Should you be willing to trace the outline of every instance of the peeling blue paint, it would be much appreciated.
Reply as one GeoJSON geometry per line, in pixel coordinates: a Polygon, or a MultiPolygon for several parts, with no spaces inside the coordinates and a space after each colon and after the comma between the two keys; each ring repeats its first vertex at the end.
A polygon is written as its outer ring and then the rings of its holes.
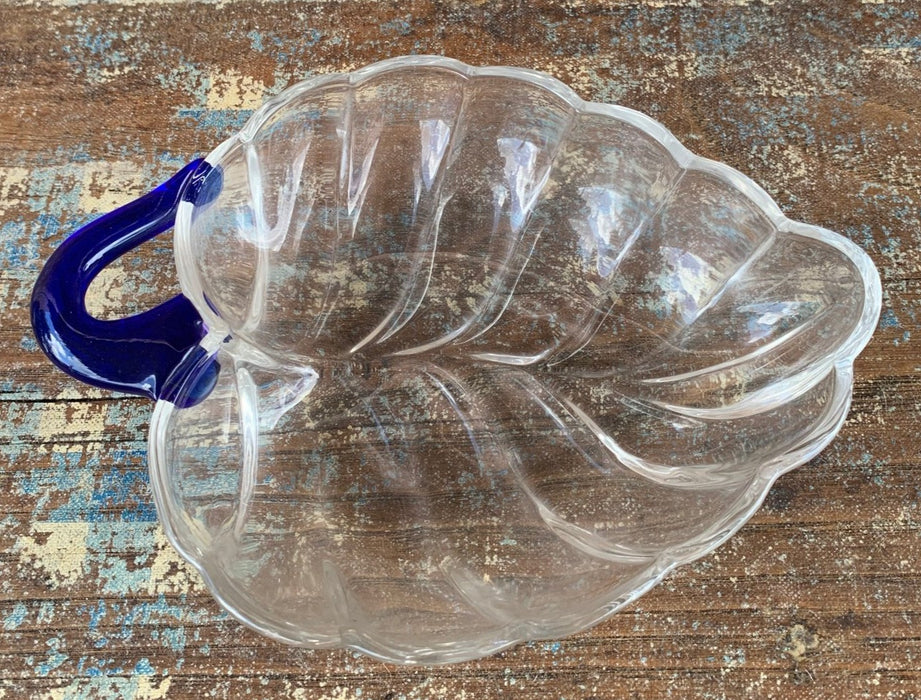
{"type": "Polygon", "coordinates": [[[101,511],[112,508],[117,509],[119,513],[119,519],[126,522],[156,522],[156,514],[148,488],[148,474],[143,458],[138,469],[122,469],[114,467],[103,474],[96,486],[91,500],[101,511]]]}
{"type": "Polygon", "coordinates": [[[891,308],[885,308],[881,314],[879,324],[880,328],[897,328],[900,324],[895,314],[891,308]]]}
{"type": "Polygon", "coordinates": [[[18,602],[14,606],[12,611],[3,619],[3,629],[8,631],[17,629],[23,622],[28,612],[27,608],[22,602],[18,602]]]}
{"type": "Polygon", "coordinates": [[[201,108],[186,108],[177,110],[176,116],[181,119],[193,120],[199,130],[213,133],[216,138],[225,138],[240,130],[252,114],[254,110],[212,110],[201,108]]]}
{"type": "MultiPolygon", "coordinates": [[[[385,35],[390,34],[394,34],[400,36],[405,36],[411,33],[412,29],[411,23],[407,19],[400,18],[381,23],[379,28],[381,33],[385,35]]],[[[318,32],[314,43],[319,40],[320,35],[318,32]]]]}
{"type": "Polygon", "coordinates": [[[52,671],[58,668],[70,658],[60,651],[61,647],[61,641],[58,637],[54,637],[45,642],[49,649],[45,660],[35,666],[36,673],[40,676],[47,676],[52,671]]]}
{"type": "MultiPolygon", "coordinates": [[[[96,606],[93,608],[88,610],[89,618],[88,629],[92,632],[96,632],[98,629],[100,621],[106,616],[106,604],[103,599],[99,599],[96,606]]],[[[83,612],[86,610],[82,609],[78,612],[83,612]]]]}

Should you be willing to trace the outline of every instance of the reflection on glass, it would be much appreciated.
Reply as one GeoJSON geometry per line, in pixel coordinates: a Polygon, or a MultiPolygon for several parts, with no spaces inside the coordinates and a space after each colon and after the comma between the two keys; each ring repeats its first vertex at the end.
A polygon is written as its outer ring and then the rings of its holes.
{"type": "Polygon", "coordinates": [[[570,223],[579,237],[579,252],[587,267],[594,265],[602,278],[608,278],[614,271],[619,255],[623,249],[622,242],[625,236],[625,223],[623,219],[625,204],[623,194],[607,187],[590,186],[579,188],[579,193],[588,210],[588,216],[570,219],[570,223]]]}
{"type": "Polygon", "coordinates": [[[710,292],[720,280],[719,271],[700,257],[688,251],[666,245],[662,250],[663,258],[667,268],[661,275],[658,281],[658,286],[663,293],[664,305],[663,313],[677,312],[685,323],[690,323],[697,317],[709,299],[710,292]]]}
{"type": "MultiPolygon", "coordinates": [[[[539,150],[536,145],[528,141],[510,137],[497,139],[499,152],[504,160],[504,173],[508,189],[511,210],[509,214],[512,232],[518,232],[524,223],[543,184],[544,178],[538,179],[536,169],[539,150]]],[[[505,198],[497,198],[497,202],[504,203],[505,198]]]]}

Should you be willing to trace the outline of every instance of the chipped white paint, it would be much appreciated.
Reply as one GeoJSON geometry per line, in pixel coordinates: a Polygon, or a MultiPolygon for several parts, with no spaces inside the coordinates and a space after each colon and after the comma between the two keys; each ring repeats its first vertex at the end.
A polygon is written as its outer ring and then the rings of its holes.
{"type": "MultiPolygon", "coordinates": [[[[170,5],[188,5],[195,4],[212,6],[217,9],[224,7],[233,6],[247,0],[119,0],[118,5],[124,7],[133,7],[153,5],[165,6],[170,5]]],[[[46,4],[51,7],[81,7],[91,4],[97,4],[100,0],[51,0],[46,4]]],[[[313,4],[319,6],[332,4],[335,0],[314,0],[313,4]]],[[[263,4],[269,5],[283,2],[286,0],[261,0],[263,4]]]]}
{"type": "Polygon", "coordinates": [[[61,441],[72,442],[74,437],[78,436],[101,441],[105,428],[107,406],[102,403],[94,403],[57,401],[42,405],[38,426],[38,436],[45,445],[61,441]]]}
{"type": "Polygon", "coordinates": [[[136,162],[126,161],[91,161],[85,164],[79,200],[79,207],[83,212],[106,213],[135,199],[144,192],[142,186],[146,179],[139,170],[136,162]]]}
{"type": "Polygon", "coordinates": [[[206,99],[206,108],[216,110],[239,109],[256,109],[263,103],[266,92],[266,87],[262,82],[232,69],[224,72],[210,72],[209,77],[209,87],[206,99]]]}
{"type": "Polygon", "coordinates": [[[317,696],[315,689],[299,688],[295,690],[292,696],[295,700],[363,700],[363,694],[361,689],[353,689],[346,686],[340,686],[336,685],[332,690],[324,691],[322,695],[317,696]]]}
{"type": "Polygon", "coordinates": [[[676,79],[692,79],[698,77],[700,72],[699,61],[699,56],[692,52],[681,52],[668,56],[664,69],[665,73],[669,78],[676,79]]]}
{"type": "Polygon", "coordinates": [[[779,157],[783,161],[785,166],[781,171],[789,178],[793,180],[801,180],[809,178],[811,174],[806,161],[806,156],[802,148],[791,144],[783,149],[779,157]]]}
{"type": "Polygon", "coordinates": [[[11,211],[13,207],[22,203],[26,198],[28,191],[28,186],[27,182],[30,175],[30,170],[22,167],[5,167],[0,169],[0,217],[11,211]]]}
{"type": "Polygon", "coordinates": [[[566,82],[582,99],[591,99],[596,94],[601,81],[595,66],[589,64],[577,57],[571,57],[565,58],[553,57],[553,59],[539,64],[535,64],[535,68],[552,75],[566,82]]]}
{"type": "Polygon", "coordinates": [[[67,700],[76,696],[76,694],[79,690],[81,682],[82,681],[74,680],[69,685],[61,687],[49,689],[47,698],[50,700],[67,700]]]}
{"type": "Polygon", "coordinates": [[[794,60],[788,57],[777,57],[778,66],[776,71],[768,73],[756,73],[751,76],[754,86],[751,92],[752,96],[783,97],[810,97],[814,91],[814,86],[805,68],[794,60]]]}
{"type": "Polygon", "coordinates": [[[860,48],[861,53],[864,57],[888,59],[886,58],[898,57],[905,61],[914,60],[917,56],[918,51],[916,47],[906,46],[866,46],[860,48]]]}
{"type": "Polygon", "coordinates": [[[14,548],[17,550],[20,564],[42,572],[48,576],[50,587],[55,588],[74,583],[82,576],[87,554],[87,539],[90,524],[77,522],[69,523],[60,523],[38,522],[31,527],[31,535],[19,537],[14,548]]]}
{"type": "Polygon", "coordinates": [[[169,677],[139,676],[137,679],[137,686],[133,698],[135,700],[160,700],[167,697],[167,694],[170,688],[172,679],[169,677]]]}
{"type": "Polygon", "coordinates": [[[685,8],[693,8],[700,7],[700,4],[698,0],[645,0],[644,5],[653,8],[666,8],[670,7],[685,8]]]}
{"type": "Polygon", "coordinates": [[[107,676],[75,679],[65,686],[49,689],[46,696],[50,700],[73,700],[77,698],[124,698],[130,700],[160,700],[167,698],[172,679],[168,676],[164,677],[147,675],[139,675],[134,677],[126,678],[107,676]]]}
{"type": "Polygon", "coordinates": [[[104,317],[113,312],[117,313],[124,310],[123,297],[123,292],[125,280],[125,272],[121,266],[116,263],[103,269],[96,277],[88,288],[85,298],[86,309],[92,314],[98,317],[104,317]]]}
{"type": "MultiPolygon", "coordinates": [[[[118,5],[127,6],[137,6],[155,4],[163,5],[184,3],[187,0],[122,0],[118,5]]],[[[96,0],[51,0],[49,5],[55,7],[82,7],[96,0]]]]}
{"type": "Polygon", "coordinates": [[[201,577],[195,569],[183,559],[179,555],[166,538],[161,528],[157,527],[153,557],[148,568],[150,576],[147,585],[147,592],[154,595],[205,590],[201,577]]]}
{"type": "Polygon", "coordinates": [[[138,69],[138,65],[134,63],[127,63],[110,68],[104,68],[99,71],[99,76],[102,81],[106,82],[115,78],[130,74],[136,72],[138,69]]]}
{"type": "Polygon", "coordinates": [[[801,662],[808,653],[817,649],[819,645],[819,636],[801,624],[795,624],[787,630],[782,640],[783,644],[783,652],[790,656],[797,663],[801,662]]]}
{"type": "MultiPolygon", "coordinates": [[[[112,393],[86,384],[75,382],[68,382],[54,398],[58,401],[74,401],[79,399],[96,398],[110,398],[112,393]]],[[[79,450],[83,448],[78,445],[68,445],[67,451],[79,450]]]]}

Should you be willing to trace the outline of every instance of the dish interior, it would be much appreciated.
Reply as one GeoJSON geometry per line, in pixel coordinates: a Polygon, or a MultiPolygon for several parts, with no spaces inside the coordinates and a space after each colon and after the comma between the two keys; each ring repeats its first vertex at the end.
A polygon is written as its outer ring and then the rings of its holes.
{"type": "Polygon", "coordinates": [[[228,610],[269,636],[308,646],[348,645],[389,660],[443,662],[480,656],[520,640],[561,636],[597,621],[643,592],[673,566],[705,554],[743,524],[780,473],[812,457],[836,434],[848,407],[852,359],[868,340],[879,310],[878,278],[867,256],[835,233],[788,221],[764,192],[735,170],[691,155],[659,124],[625,108],[588,104],[548,77],[517,69],[473,69],[445,58],[386,61],[348,76],[327,76],[292,88],[257,113],[247,127],[208,157],[222,190],[208,205],[184,204],[176,221],[177,263],[183,288],[206,320],[221,372],[209,398],[187,409],[159,402],[151,435],[152,471],[159,511],[172,541],[200,570],[228,610]]]}

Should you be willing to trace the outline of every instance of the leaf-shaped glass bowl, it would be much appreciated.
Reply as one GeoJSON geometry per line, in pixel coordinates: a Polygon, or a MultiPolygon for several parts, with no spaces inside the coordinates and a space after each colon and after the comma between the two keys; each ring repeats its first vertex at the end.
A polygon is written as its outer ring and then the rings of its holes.
{"type": "Polygon", "coordinates": [[[836,434],[849,406],[853,360],[871,336],[881,305],[878,274],[866,254],[836,233],[786,219],[767,194],[735,169],[692,155],[659,123],[624,107],[588,103],[547,75],[515,68],[474,68],[443,58],[411,57],[305,81],[268,102],[239,133],[209,155],[191,196],[183,196],[175,221],[176,260],[182,288],[209,329],[200,346],[218,375],[205,399],[194,370],[157,404],[151,430],[151,473],[159,515],[174,546],[197,567],[220,602],[241,621],[276,639],[304,646],[348,646],[391,661],[436,663],[476,658],[522,640],[559,637],[600,621],[647,590],[674,566],[710,552],[748,520],[778,475],[816,455],[836,434]]]}

